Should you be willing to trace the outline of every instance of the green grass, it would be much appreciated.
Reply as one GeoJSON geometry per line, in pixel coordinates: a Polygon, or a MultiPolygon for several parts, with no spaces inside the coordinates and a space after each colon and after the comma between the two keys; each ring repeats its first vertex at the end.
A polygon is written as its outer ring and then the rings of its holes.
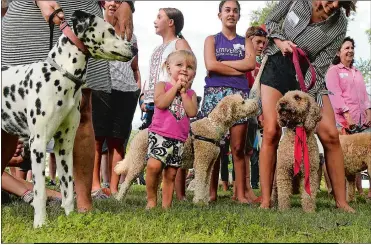
{"type": "Polygon", "coordinates": [[[230,199],[231,192],[220,192],[218,202],[207,206],[200,206],[192,204],[191,200],[192,196],[188,194],[188,202],[174,202],[173,208],[167,211],[157,208],[149,211],[145,210],[145,190],[143,186],[133,186],[125,201],[119,202],[113,199],[93,202],[96,208],[93,212],[86,214],[73,213],[67,217],[59,206],[51,206],[47,208],[49,222],[47,226],[39,229],[32,229],[33,215],[33,208],[29,205],[16,200],[1,207],[2,215],[2,243],[146,243],[150,242],[161,243],[193,243],[197,242],[208,243],[332,243],[371,243],[371,205],[364,199],[358,196],[358,201],[351,205],[357,210],[357,214],[347,214],[334,209],[334,201],[328,198],[326,192],[319,193],[317,201],[317,213],[311,214],[306,214],[301,210],[299,196],[293,196],[293,208],[289,211],[281,213],[275,210],[261,210],[255,207],[237,204],[230,199]]]}

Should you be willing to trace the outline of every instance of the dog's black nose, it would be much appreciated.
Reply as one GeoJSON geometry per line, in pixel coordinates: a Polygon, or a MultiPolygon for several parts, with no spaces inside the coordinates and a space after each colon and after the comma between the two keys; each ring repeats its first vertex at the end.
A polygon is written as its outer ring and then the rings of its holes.
{"type": "Polygon", "coordinates": [[[287,103],[285,102],[280,102],[280,104],[279,104],[281,108],[281,109],[285,109],[287,105],[287,103]]]}
{"type": "Polygon", "coordinates": [[[138,50],[134,45],[133,47],[132,45],[131,50],[133,54],[133,56],[136,56],[138,52],[138,50]]]}

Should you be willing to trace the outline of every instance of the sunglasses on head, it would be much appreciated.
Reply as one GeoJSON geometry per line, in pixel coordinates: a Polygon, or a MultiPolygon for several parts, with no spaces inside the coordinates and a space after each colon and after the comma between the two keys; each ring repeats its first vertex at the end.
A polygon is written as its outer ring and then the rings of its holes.
{"type": "Polygon", "coordinates": [[[267,32],[262,29],[258,29],[254,32],[253,36],[262,36],[266,37],[267,36],[267,32]]]}

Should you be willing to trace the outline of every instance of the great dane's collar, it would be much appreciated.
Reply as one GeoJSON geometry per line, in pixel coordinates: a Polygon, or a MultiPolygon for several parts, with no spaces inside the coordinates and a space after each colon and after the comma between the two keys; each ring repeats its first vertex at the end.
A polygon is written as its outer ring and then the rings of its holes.
{"type": "Polygon", "coordinates": [[[84,82],[83,80],[78,78],[70,73],[64,69],[59,65],[50,57],[48,56],[46,60],[48,61],[50,65],[57,69],[58,71],[62,73],[62,75],[66,77],[72,81],[76,84],[75,88],[75,92],[83,85],[85,84],[85,80],[84,82]]]}

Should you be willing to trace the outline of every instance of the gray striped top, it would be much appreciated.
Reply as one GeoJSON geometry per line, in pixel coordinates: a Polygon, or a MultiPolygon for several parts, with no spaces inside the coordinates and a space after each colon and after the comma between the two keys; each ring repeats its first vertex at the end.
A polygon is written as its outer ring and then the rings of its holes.
{"type": "MultiPolygon", "coordinates": [[[[315,85],[309,92],[312,96],[316,98],[317,103],[322,107],[322,96],[329,93],[326,87],[325,81],[325,77],[327,70],[341,45],[346,34],[347,26],[347,19],[343,11],[339,9],[326,20],[319,23],[310,24],[312,12],[312,0],[306,0],[294,1],[284,0],[279,2],[267,17],[266,24],[269,40],[265,54],[272,55],[280,51],[273,41],[273,38],[278,38],[282,40],[289,40],[293,42],[306,52],[311,62],[315,69],[317,80],[315,85]]],[[[309,70],[305,76],[305,81],[307,87],[310,83],[311,76],[309,70]]]]}
{"type": "MultiPolygon", "coordinates": [[[[34,5],[33,1],[10,1],[7,12],[3,19],[2,26],[2,50],[1,57],[3,65],[22,65],[37,62],[46,58],[49,51],[49,28],[48,24],[43,17],[38,7],[34,5]]],[[[111,85],[108,62],[106,61],[89,59],[87,73],[87,86],[92,89],[111,92],[111,85]]],[[[80,1],[75,1],[61,0],[58,1],[65,13],[65,19],[69,21],[72,14],[75,10],[82,10],[103,18],[103,14],[98,2],[94,0],[80,1]]],[[[54,43],[57,41],[61,33],[57,25],[54,29],[54,43]]]]}

